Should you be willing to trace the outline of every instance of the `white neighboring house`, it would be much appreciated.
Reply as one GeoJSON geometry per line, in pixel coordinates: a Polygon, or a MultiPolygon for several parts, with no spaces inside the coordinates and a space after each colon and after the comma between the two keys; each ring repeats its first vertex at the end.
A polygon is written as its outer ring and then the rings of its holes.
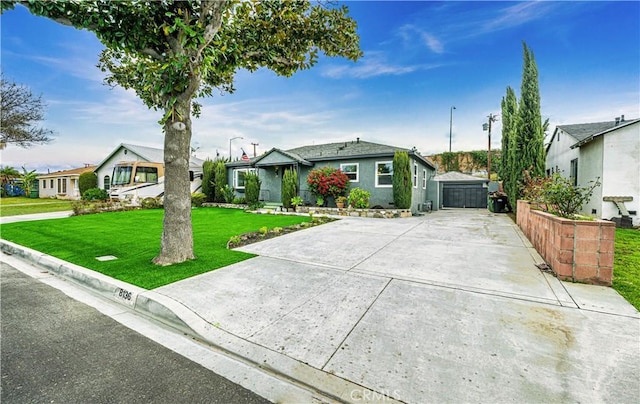
{"type": "MultiPolygon", "coordinates": [[[[147,197],[164,196],[164,154],[162,149],[122,143],[100,163],[95,170],[98,177],[98,186],[107,191],[112,199],[129,200],[134,204],[147,197]],[[118,178],[113,178],[116,173],[118,178]]],[[[201,186],[203,160],[191,156],[189,163],[191,189],[192,193],[200,190],[201,186]]]]}
{"type": "Polygon", "coordinates": [[[81,174],[92,171],[97,167],[94,165],[85,165],[85,167],[67,170],[59,171],[38,176],[39,198],[52,198],[77,200],[81,198],[79,190],[79,178],[81,174]]]}
{"type": "Polygon", "coordinates": [[[625,120],[623,116],[614,121],[582,124],[557,126],[547,148],[546,165],[546,174],[550,175],[557,172],[565,177],[573,179],[575,185],[582,187],[590,186],[591,182],[599,179],[601,186],[595,188],[591,199],[583,208],[583,213],[606,219],[610,219],[621,216],[621,211],[613,202],[602,200],[609,197],[630,197],[634,199],[623,204],[629,213],[635,227],[640,225],[640,218],[637,213],[640,209],[640,119],[625,120]]]}
{"type": "Polygon", "coordinates": [[[155,148],[122,143],[118,146],[101,162],[100,162],[95,170],[98,178],[98,187],[103,189],[109,191],[111,179],[115,165],[123,161],[130,162],[142,161],[143,162],[164,162],[162,149],[155,148]]]}

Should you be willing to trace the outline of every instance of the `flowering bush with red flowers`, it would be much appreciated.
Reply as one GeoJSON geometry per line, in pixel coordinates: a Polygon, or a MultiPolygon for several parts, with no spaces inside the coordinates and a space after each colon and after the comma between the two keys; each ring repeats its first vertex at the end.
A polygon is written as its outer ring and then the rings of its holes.
{"type": "Polygon", "coordinates": [[[348,176],[338,168],[327,167],[311,170],[307,178],[307,183],[311,192],[318,196],[326,197],[329,196],[337,197],[346,195],[346,193],[350,184],[348,176]]]}

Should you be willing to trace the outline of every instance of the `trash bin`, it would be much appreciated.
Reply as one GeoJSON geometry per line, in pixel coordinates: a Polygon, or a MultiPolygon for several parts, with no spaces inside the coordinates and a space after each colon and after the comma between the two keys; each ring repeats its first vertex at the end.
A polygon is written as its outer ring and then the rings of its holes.
{"type": "Polygon", "coordinates": [[[505,209],[506,202],[505,198],[501,197],[496,197],[498,198],[493,198],[493,212],[498,213],[502,213],[505,209]]]}

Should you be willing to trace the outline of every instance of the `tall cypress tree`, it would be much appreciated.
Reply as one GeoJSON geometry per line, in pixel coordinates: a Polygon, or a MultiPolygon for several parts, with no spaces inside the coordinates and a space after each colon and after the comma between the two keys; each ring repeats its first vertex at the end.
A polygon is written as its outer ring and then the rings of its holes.
{"type": "Polygon", "coordinates": [[[412,192],[411,161],[407,152],[396,151],[393,160],[393,198],[395,207],[399,209],[407,209],[411,206],[412,192]]]}
{"type": "Polygon", "coordinates": [[[507,183],[507,191],[512,207],[515,208],[517,199],[521,196],[521,189],[523,182],[523,171],[527,169],[532,176],[543,176],[545,164],[544,134],[547,124],[542,122],[540,108],[540,97],[538,81],[538,71],[533,52],[523,41],[523,50],[524,56],[520,100],[517,106],[517,113],[513,115],[517,119],[509,121],[509,125],[512,130],[509,136],[508,146],[509,152],[508,167],[509,177],[507,183]]]}
{"type": "Polygon", "coordinates": [[[524,42],[524,61],[522,82],[521,89],[521,98],[518,110],[518,134],[522,139],[523,148],[521,161],[524,163],[522,169],[530,169],[531,176],[543,176],[545,164],[544,139],[543,124],[540,109],[540,97],[538,81],[538,71],[533,53],[524,42]]]}
{"type": "Polygon", "coordinates": [[[515,201],[517,197],[517,189],[516,181],[517,177],[514,173],[513,167],[518,157],[518,148],[516,143],[517,137],[516,133],[518,118],[518,104],[515,92],[509,85],[506,91],[506,95],[502,102],[502,121],[503,125],[502,134],[502,152],[503,152],[501,176],[503,180],[504,189],[508,196],[512,206],[516,205],[515,201]]]}
{"type": "Polygon", "coordinates": [[[502,156],[501,163],[499,167],[499,174],[503,181],[507,180],[509,176],[509,141],[514,131],[514,124],[517,119],[517,100],[515,92],[510,86],[507,86],[506,91],[506,95],[502,100],[501,104],[502,126],[501,150],[502,156]]]}

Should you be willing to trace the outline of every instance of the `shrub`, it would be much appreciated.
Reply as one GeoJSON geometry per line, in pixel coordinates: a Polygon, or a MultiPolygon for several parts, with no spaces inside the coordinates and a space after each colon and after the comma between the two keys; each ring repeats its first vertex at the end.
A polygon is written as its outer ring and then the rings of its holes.
{"type": "Polygon", "coordinates": [[[292,198],[291,197],[290,204],[295,208],[303,204],[303,201],[301,197],[300,196],[296,196],[292,198]]]}
{"type": "Polygon", "coordinates": [[[245,200],[248,205],[253,205],[259,202],[259,198],[261,183],[261,181],[256,173],[247,173],[245,176],[245,200]]]}
{"type": "MultiPolygon", "coordinates": [[[[215,202],[225,202],[229,203],[233,200],[233,196],[228,202],[227,197],[228,195],[225,187],[228,187],[227,180],[227,173],[225,163],[222,159],[215,162],[215,168],[214,179],[215,183],[214,187],[215,193],[214,198],[215,202]]],[[[230,191],[233,192],[233,190],[230,191]]]]}
{"type": "Polygon", "coordinates": [[[288,209],[292,206],[291,199],[297,195],[298,187],[298,178],[297,171],[293,169],[286,169],[283,174],[282,181],[281,199],[284,207],[288,209]]]}
{"type": "Polygon", "coordinates": [[[359,188],[355,188],[351,190],[351,191],[348,197],[348,205],[358,209],[368,209],[369,205],[370,192],[359,188]]]}
{"type": "Polygon", "coordinates": [[[92,188],[87,190],[82,194],[82,199],[84,200],[95,201],[106,201],[109,197],[107,193],[104,189],[96,188],[92,188]]]}
{"type": "Polygon", "coordinates": [[[326,199],[327,196],[331,196],[336,197],[345,195],[350,184],[349,179],[345,173],[338,169],[330,167],[323,167],[311,171],[307,178],[307,183],[311,192],[326,199]]]}
{"type": "MultiPolygon", "coordinates": [[[[234,203],[233,202],[235,198],[235,193],[233,189],[227,184],[225,184],[220,191],[220,193],[222,196],[222,202],[230,203],[234,203]]],[[[216,193],[216,197],[217,199],[217,195],[216,193]]]]}
{"type": "Polygon", "coordinates": [[[206,196],[204,193],[196,192],[191,195],[191,200],[192,206],[199,207],[203,206],[202,205],[206,200],[206,196]]]}
{"type": "Polygon", "coordinates": [[[95,172],[92,171],[83,173],[79,176],[78,184],[80,195],[82,195],[88,190],[93,188],[97,188],[97,176],[95,172]]]}
{"type": "Polygon", "coordinates": [[[208,159],[203,163],[202,193],[206,196],[206,200],[210,202],[214,201],[215,195],[215,183],[214,172],[215,164],[212,160],[208,159]]]}
{"type": "Polygon", "coordinates": [[[141,200],[140,204],[143,209],[158,209],[163,207],[162,200],[160,197],[148,197],[141,200]]]}
{"type": "Polygon", "coordinates": [[[591,182],[592,186],[582,187],[573,186],[572,180],[563,177],[557,173],[552,176],[551,180],[545,184],[544,191],[544,199],[543,201],[546,206],[547,211],[562,217],[568,218],[572,218],[581,211],[583,205],[589,201],[595,188],[600,185],[599,179],[594,182],[591,182]]]}
{"type": "Polygon", "coordinates": [[[521,190],[524,199],[538,204],[539,208],[547,212],[557,215],[561,217],[573,219],[581,210],[584,204],[589,201],[595,188],[600,185],[599,179],[591,183],[591,185],[586,187],[578,187],[573,185],[572,180],[563,177],[557,173],[550,177],[531,177],[528,170],[523,170],[524,185],[521,190]]]}
{"type": "Polygon", "coordinates": [[[396,151],[394,155],[393,162],[393,198],[395,207],[399,209],[407,209],[411,206],[412,190],[412,184],[410,160],[407,152],[396,151]]]}
{"type": "Polygon", "coordinates": [[[235,197],[232,202],[232,203],[237,205],[246,204],[246,199],[242,197],[235,197]]]}

